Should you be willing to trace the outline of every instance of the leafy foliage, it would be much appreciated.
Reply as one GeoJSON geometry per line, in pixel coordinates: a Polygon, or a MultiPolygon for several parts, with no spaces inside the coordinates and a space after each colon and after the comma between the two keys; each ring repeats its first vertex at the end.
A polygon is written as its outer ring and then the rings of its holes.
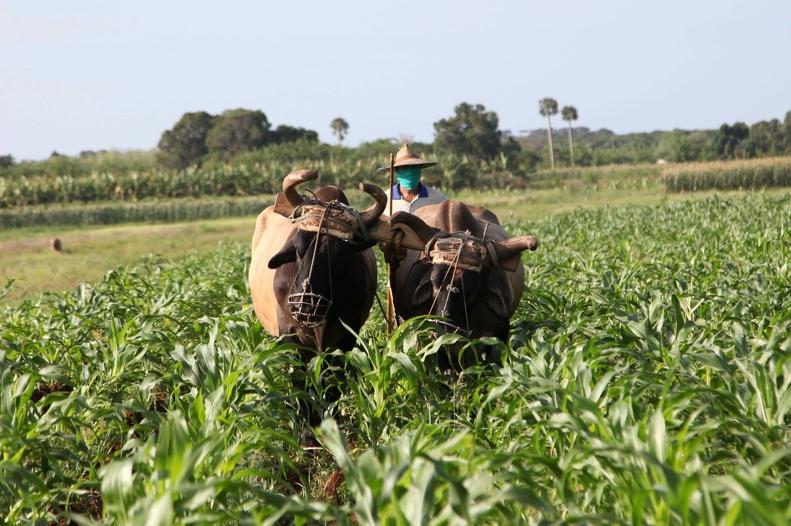
{"type": "Polygon", "coordinates": [[[447,152],[479,159],[491,159],[503,151],[503,140],[502,133],[499,129],[499,120],[496,112],[488,111],[482,104],[475,104],[461,103],[454,108],[454,116],[434,122],[435,136],[435,148],[441,152],[447,152]]]}
{"type": "Polygon", "coordinates": [[[561,111],[562,118],[566,121],[573,121],[578,119],[578,113],[575,107],[571,106],[564,106],[561,111]]]}
{"type": "Polygon", "coordinates": [[[539,100],[539,113],[543,116],[548,118],[558,113],[558,102],[554,98],[546,97],[539,100]]]}
{"type": "Polygon", "coordinates": [[[473,367],[457,377],[435,370],[433,362],[440,345],[428,320],[411,320],[387,339],[377,311],[359,336],[359,347],[339,360],[330,353],[317,354],[305,369],[297,363],[298,350],[264,335],[253,315],[244,278],[247,248],[232,246],[173,265],[113,270],[102,282],[0,311],[0,512],[10,524],[78,520],[82,523],[231,523],[446,524],[479,523],[785,524],[791,520],[791,350],[787,229],[791,199],[754,195],[738,199],[713,199],[647,208],[588,210],[509,227],[513,233],[529,231],[541,237],[543,248],[526,258],[526,295],[512,323],[512,338],[502,346],[502,367],[473,367]],[[297,409],[300,399],[322,405],[328,418],[316,432],[323,447],[303,450],[298,441],[305,424],[297,409]],[[339,388],[341,400],[328,406],[320,395],[327,389],[339,388]],[[306,390],[294,388],[293,376],[304,374],[306,390]]]}
{"type": "Polygon", "coordinates": [[[166,130],[162,135],[158,145],[158,159],[161,164],[167,167],[181,169],[199,161],[208,154],[207,137],[217,118],[205,112],[189,112],[184,114],[171,130],[166,130]]]}
{"type": "Polygon", "coordinates": [[[268,143],[270,124],[265,114],[258,110],[235,109],[225,111],[218,117],[206,136],[206,144],[209,152],[225,159],[229,159],[239,153],[261,147],[268,143]]]}
{"type": "Polygon", "coordinates": [[[330,127],[337,140],[338,144],[341,144],[348,133],[349,125],[347,121],[341,117],[337,117],[330,122],[330,127]]]}
{"type": "Polygon", "coordinates": [[[750,151],[747,147],[750,129],[744,122],[738,122],[731,126],[724,123],[720,128],[716,136],[714,148],[719,158],[725,158],[729,159],[750,157],[750,151]]]}
{"type": "Polygon", "coordinates": [[[270,143],[275,144],[290,143],[294,143],[298,141],[304,141],[313,143],[317,143],[319,139],[317,132],[303,128],[286,125],[279,125],[270,135],[270,143]]]}

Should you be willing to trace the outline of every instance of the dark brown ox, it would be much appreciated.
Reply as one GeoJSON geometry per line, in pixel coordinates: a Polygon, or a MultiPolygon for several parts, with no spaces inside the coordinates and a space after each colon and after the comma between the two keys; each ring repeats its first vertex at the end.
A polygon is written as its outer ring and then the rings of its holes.
{"type": "Polygon", "coordinates": [[[289,335],[304,346],[316,349],[332,348],[351,349],[355,340],[343,324],[357,332],[368,317],[376,289],[376,266],[371,241],[366,237],[367,226],[374,224],[382,213],[386,203],[386,194],[374,185],[361,184],[360,189],[371,195],[377,202],[359,214],[350,208],[343,192],[335,186],[322,187],[309,199],[302,196],[296,190],[297,185],[317,177],[317,171],[302,170],[290,173],[283,181],[283,192],[279,194],[275,205],[266,209],[258,216],[252,242],[252,257],[249,273],[249,283],[256,315],[267,332],[274,336],[289,335]]]}
{"type": "MultiPolygon", "coordinates": [[[[412,229],[425,247],[423,251],[407,250],[397,265],[392,268],[390,278],[396,315],[403,319],[426,314],[444,318],[452,332],[460,332],[474,338],[493,336],[506,342],[509,332],[510,318],[518,306],[524,287],[524,274],[521,258],[523,250],[534,250],[539,246],[535,237],[526,235],[510,237],[501,226],[495,214],[483,208],[471,206],[452,199],[420,208],[414,214],[396,213],[390,220],[391,229],[398,230],[398,225],[405,225],[412,229]]],[[[469,357],[460,357],[461,365],[470,365],[469,357]]]]}

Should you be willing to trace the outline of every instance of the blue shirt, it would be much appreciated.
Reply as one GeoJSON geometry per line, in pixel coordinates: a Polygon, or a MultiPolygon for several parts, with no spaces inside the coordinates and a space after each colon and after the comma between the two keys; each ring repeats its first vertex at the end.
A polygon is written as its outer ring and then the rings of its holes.
{"type": "MultiPolygon", "coordinates": [[[[436,190],[428,186],[421,183],[418,188],[418,196],[409,203],[401,194],[399,184],[395,184],[391,190],[390,202],[392,199],[393,214],[400,211],[412,213],[417,209],[421,207],[441,202],[447,199],[447,196],[436,190]]],[[[389,214],[390,206],[389,201],[385,212],[389,214]]]]}

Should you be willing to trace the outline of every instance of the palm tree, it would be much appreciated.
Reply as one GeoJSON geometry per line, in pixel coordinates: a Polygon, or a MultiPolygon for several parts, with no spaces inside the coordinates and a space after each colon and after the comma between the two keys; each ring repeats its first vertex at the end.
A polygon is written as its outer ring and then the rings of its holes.
{"type": "Polygon", "coordinates": [[[349,124],[342,117],[337,117],[331,121],[330,126],[337,140],[340,145],[347,134],[349,129],[349,124]]]}
{"type": "Polygon", "coordinates": [[[558,110],[558,104],[556,100],[552,98],[547,97],[540,100],[539,103],[540,114],[547,117],[548,123],[548,127],[547,131],[550,156],[550,166],[554,171],[554,154],[552,138],[551,116],[557,114],[558,110]]]}
{"type": "Polygon", "coordinates": [[[570,154],[571,165],[573,168],[574,164],[573,138],[572,121],[578,120],[578,113],[575,107],[571,106],[564,106],[561,111],[561,113],[563,120],[567,121],[569,126],[568,133],[569,140],[570,154]]]}

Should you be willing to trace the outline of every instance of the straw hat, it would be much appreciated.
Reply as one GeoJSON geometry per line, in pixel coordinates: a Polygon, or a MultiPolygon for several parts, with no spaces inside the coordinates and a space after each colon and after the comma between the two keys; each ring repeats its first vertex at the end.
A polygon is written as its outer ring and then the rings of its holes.
{"type": "MultiPolygon", "coordinates": [[[[428,161],[420,158],[416,155],[409,151],[409,148],[407,144],[403,144],[395,156],[394,168],[410,166],[415,166],[421,168],[425,168],[437,164],[437,161],[428,161]]],[[[379,168],[378,172],[389,170],[389,166],[379,168]]]]}

